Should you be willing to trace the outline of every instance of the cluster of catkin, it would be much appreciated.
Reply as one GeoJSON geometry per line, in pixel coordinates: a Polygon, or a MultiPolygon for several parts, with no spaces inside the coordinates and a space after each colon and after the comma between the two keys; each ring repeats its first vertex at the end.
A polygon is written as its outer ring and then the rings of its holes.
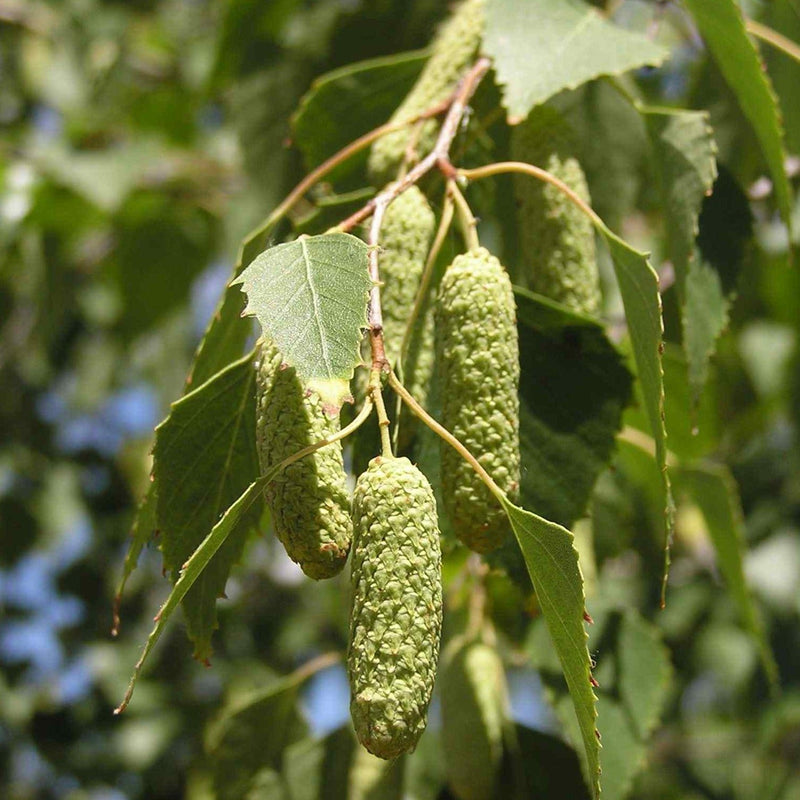
{"type": "MultiPolygon", "coordinates": [[[[369,452],[350,499],[347,489],[342,443],[337,441],[290,465],[265,490],[276,536],[308,576],[318,580],[339,574],[351,552],[352,606],[347,664],[351,689],[351,714],[359,740],[372,754],[389,759],[414,749],[424,728],[438,663],[442,616],[441,551],[437,504],[428,478],[407,458],[369,452]]],[[[406,387],[424,408],[434,373],[439,387],[440,422],[468,449],[511,500],[517,498],[520,479],[519,422],[519,349],[514,295],[510,278],[498,259],[481,246],[457,256],[445,271],[431,302],[423,302],[404,353],[400,350],[417,297],[437,219],[422,191],[414,185],[398,196],[385,213],[380,240],[381,295],[386,354],[393,369],[401,362],[406,387]]],[[[522,283],[580,311],[596,312],[599,292],[592,231],[559,196],[524,178],[516,187],[523,256],[522,283]]],[[[339,419],[327,416],[318,397],[308,393],[272,343],[261,340],[257,366],[258,448],[264,472],[298,451],[340,431],[339,419]]],[[[507,515],[467,461],[445,442],[441,446],[441,498],[455,535],[472,550],[484,554],[500,546],[509,534],[507,515]]],[[[416,86],[394,116],[406,120],[449,95],[478,48],[482,28],[484,0],[465,0],[439,33],[431,57],[416,86]]],[[[518,158],[542,165],[588,199],[584,177],[565,140],[560,119],[546,110],[516,131],[511,144],[518,158]]],[[[374,146],[368,163],[372,180],[392,180],[410,153],[408,130],[382,138],[374,146]]],[[[437,124],[430,120],[411,134],[418,148],[431,147],[437,124]]],[[[459,716],[458,703],[445,698],[449,714],[459,716]]]]}

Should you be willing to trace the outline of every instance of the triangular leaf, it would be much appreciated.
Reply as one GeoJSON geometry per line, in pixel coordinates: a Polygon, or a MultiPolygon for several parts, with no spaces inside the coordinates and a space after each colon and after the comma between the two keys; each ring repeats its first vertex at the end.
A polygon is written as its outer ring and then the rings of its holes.
{"type": "Polygon", "coordinates": [[[651,141],[661,185],[668,238],[668,252],[674,268],[682,307],[683,341],[688,363],[690,384],[696,406],[707,377],[708,362],[715,349],[717,339],[728,322],[728,302],[722,291],[715,271],[700,260],[694,245],[699,231],[698,221],[704,200],[711,192],[717,176],[716,148],[707,113],[701,112],[643,108],[642,111],[651,141]]]}
{"type": "Polygon", "coordinates": [[[786,172],[781,119],[777,99],[757,50],[748,36],[742,11],[734,0],[686,0],[686,4],[721,71],[737,98],[743,112],[753,126],[760,143],[774,183],[778,206],[782,217],[787,226],[791,227],[792,202],[790,185],[786,172]]]}
{"type": "MultiPolygon", "coordinates": [[[[216,376],[175,403],[167,420],[157,428],[154,452],[154,473],[158,488],[157,517],[165,568],[172,571],[175,581],[184,562],[192,555],[219,517],[259,474],[255,440],[255,385],[254,356],[251,354],[226,368],[216,376]]],[[[195,655],[202,659],[210,654],[210,637],[216,625],[216,599],[222,595],[231,568],[240,555],[247,532],[247,526],[240,526],[236,535],[228,540],[183,602],[188,634],[195,644],[195,655]]]]}
{"type": "Polygon", "coordinates": [[[596,717],[595,698],[591,684],[591,665],[584,622],[585,604],[582,579],[572,535],[569,531],[505,500],[503,504],[523,553],[538,600],[556,650],[571,697],[585,750],[593,797],[599,796],[599,745],[595,722],[596,717]]]}
{"type": "Polygon", "coordinates": [[[641,66],[659,64],[666,58],[666,51],[640,34],[627,31],[608,22],[597,10],[578,0],[488,0],[484,50],[493,58],[498,80],[503,88],[504,101],[511,123],[523,120],[533,108],[565,89],[572,89],[602,75],[617,75],[641,66]]]}
{"type": "Polygon", "coordinates": [[[668,238],[668,252],[674,268],[679,289],[683,290],[698,231],[698,219],[703,200],[711,191],[717,175],[716,147],[707,112],[651,108],[641,108],[650,139],[660,179],[668,238]]]}
{"type": "Polygon", "coordinates": [[[233,282],[240,285],[249,298],[244,313],[256,316],[265,333],[274,340],[286,363],[294,366],[301,381],[319,393],[324,403],[333,410],[338,409],[349,394],[349,381],[361,359],[359,346],[363,329],[367,327],[366,306],[371,283],[368,273],[368,246],[356,237],[342,232],[313,236],[302,236],[296,240],[270,248],[257,257],[233,282]]]}

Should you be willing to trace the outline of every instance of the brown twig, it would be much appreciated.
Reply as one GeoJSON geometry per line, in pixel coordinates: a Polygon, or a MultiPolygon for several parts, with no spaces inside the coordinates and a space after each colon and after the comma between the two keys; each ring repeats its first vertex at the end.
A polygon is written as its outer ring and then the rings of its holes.
{"type": "Polygon", "coordinates": [[[368,236],[369,252],[369,274],[373,284],[369,299],[368,316],[373,368],[384,370],[388,369],[383,340],[383,330],[380,300],[379,241],[380,230],[385,212],[391,202],[435,167],[439,168],[446,178],[453,178],[457,172],[449,160],[449,151],[469,102],[490,66],[489,59],[480,58],[466,74],[456,90],[434,147],[429,154],[403,177],[394,183],[341,223],[337,229],[346,233],[368,218],[372,217],[368,236]]]}

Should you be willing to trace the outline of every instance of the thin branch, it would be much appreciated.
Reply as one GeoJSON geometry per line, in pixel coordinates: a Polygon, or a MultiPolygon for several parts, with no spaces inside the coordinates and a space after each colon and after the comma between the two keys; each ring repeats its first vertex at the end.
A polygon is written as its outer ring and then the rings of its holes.
{"type": "Polygon", "coordinates": [[[458,86],[434,147],[430,153],[402,178],[388,187],[338,226],[338,230],[345,232],[372,216],[368,239],[369,250],[369,274],[373,284],[369,297],[368,312],[373,368],[384,370],[389,366],[385,355],[380,296],[379,244],[380,230],[385,212],[391,202],[435,167],[439,168],[446,178],[454,178],[456,171],[449,159],[449,150],[457,133],[468,104],[482,79],[489,70],[490,62],[487,58],[480,58],[466,74],[458,86]]]}
{"type": "Polygon", "coordinates": [[[394,373],[389,372],[389,383],[392,387],[420,420],[460,454],[470,465],[501,504],[506,500],[506,495],[494,481],[477,459],[458,439],[437,421],[420,405],[400,382],[394,373]]]}
{"type": "Polygon", "coordinates": [[[331,156],[307,174],[287,196],[260,225],[248,234],[244,241],[245,246],[256,239],[287,214],[312,187],[335,168],[385,135],[444,113],[450,106],[452,100],[448,99],[403,122],[388,122],[366,133],[331,156]]]}
{"type": "Polygon", "coordinates": [[[769,27],[748,17],[745,22],[748,33],[769,44],[796,61],[800,63],[800,45],[769,27]]]}
{"type": "Polygon", "coordinates": [[[556,187],[590,218],[594,224],[602,229],[608,228],[604,222],[588,204],[568,186],[562,181],[545,170],[527,163],[513,162],[500,162],[473,169],[464,169],[458,170],[458,176],[471,180],[475,180],[506,173],[513,172],[529,175],[556,187]]]}
{"type": "Polygon", "coordinates": [[[391,458],[393,454],[389,430],[390,423],[383,397],[381,383],[381,371],[374,367],[371,371],[369,385],[370,395],[374,402],[377,414],[381,440],[381,455],[385,458],[391,458]]]}
{"type": "Polygon", "coordinates": [[[480,244],[477,233],[477,221],[466,199],[460,190],[455,180],[451,179],[447,181],[447,189],[449,194],[455,202],[458,211],[460,224],[467,248],[470,250],[475,250],[479,248],[480,244]]]}

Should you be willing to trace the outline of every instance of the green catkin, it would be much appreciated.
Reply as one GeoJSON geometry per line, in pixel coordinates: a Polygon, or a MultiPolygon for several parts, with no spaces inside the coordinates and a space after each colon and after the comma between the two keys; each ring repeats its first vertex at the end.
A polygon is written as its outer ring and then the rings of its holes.
{"type": "MultiPolygon", "coordinates": [[[[265,496],[271,511],[274,530],[292,560],[298,563],[306,575],[315,579],[330,578],[342,570],[353,538],[341,442],[326,446],[288,466],[265,489],[265,496]]],[[[273,343],[262,340],[259,345],[257,376],[257,443],[262,474],[299,450],[339,431],[339,418],[329,418],[323,410],[321,401],[316,394],[306,394],[293,368],[283,368],[281,355],[273,343]]]]}
{"type": "Polygon", "coordinates": [[[454,795],[461,800],[491,800],[496,794],[496,782],[503,753],[503,730],[509,718],[509,699],[503,664],[496,649],[480,641],[460,637],[449,642],[443,657],[439,680],[442,716],[442,739],[448,783],[454,795]]]}
{"type": "Polygon", "coordinates": [[[388,207],[381,226],[379,267],[381,282],[381,303],[386,354],[394,367],[399,356],[402,342],[416,298],[436,224],[435,216],[424,194],[417,186],[413,185],[395,199],[388,207]]]}
{"type": "MultiPolygon", "coordinates": [[[[519,442],[519,357],[514,298],[510,280],[500,262],[483,247],[457,257],[443,274],[436,305],[437,367],[442,386],[442,424],[462,442],[513,501],[518,493],[520,469],[519,442]]],[[[441,452],[441,475],[444,503],[455,533],[462,542],[477,552],[486,553],[501,545],[509,530],[504,511],[472,468],[453,448],[443,442],[441,452]]]]}
{"type": "Polygon", "coordinates": [[[357,735],[364,748],[381,758],[390,759],[414,750],[426,724],[427,711],[433,689],[439,650],[442,614],[441,555],[435,497],[426,477],[406,458],[376,457],[357,481],[353,498],[354,542],[351,575],[353,597],[347,665],[351,690],[350,710],[357,735]]]}
{"type": "MultiPolygon", "coordinates": [[[[553,185],[539,181],[527,175],[514,174],[514,186],[523,265],[522,283],[532,290],[559,302],[577,311],[593,315],[599,311],[601,300],[594,231],[591,221],[569,198],[553,185]]],[[[512,159],[540,166],[561,180],[589,205],[591,201],[586,179],[582,167],[574,155],[575,148],[569,127],[557,111],[548,107],[543,107],[533,112],[526,121],[513,130],[511,141],[512,159]]]]}
{"type": "MultiPolygon", "coordinates": [[[[440,29],[433,42],[431,55],[415,85],[391,118],[391,122],[405,122],[438,103],[445,101],[454,90],[475,57],[483,34],[485,0],[464,0],[440,29]]],[[[414,128],[410,127],[387,134],[373,144],[370,154],[368,168],[371,179],[378,184],[386,183],[395,177],[404,159],[409,142],[415,135],[414,128]]],[[[425,154],[434,146],[439,124],[434,120],[426,120],[421,125],[415,148],[418,152],[425,154]]]]}

